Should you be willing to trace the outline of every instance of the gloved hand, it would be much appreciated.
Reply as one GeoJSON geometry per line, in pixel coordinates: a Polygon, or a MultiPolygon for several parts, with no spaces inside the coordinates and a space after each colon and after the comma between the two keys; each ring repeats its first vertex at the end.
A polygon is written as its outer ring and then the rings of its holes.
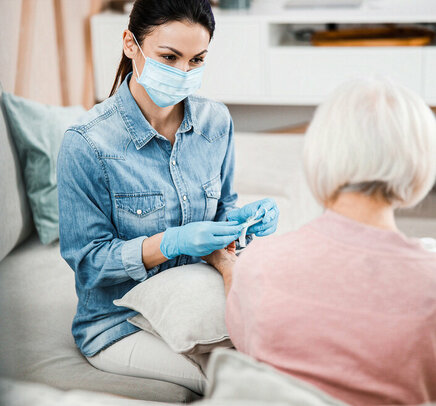
{"type": "Polygon", "coordinates": [[[258,237],[270,235],[276,231],[279,217],[279,210],[273,198],[266,198],[246,205],[241,208],[232,210],[227,213],[227,219],[230,221],[236,221],[241,224],[251,217],[253,217],[259,209],[266,213],[262,221],[249,227],[246,234],[254,234],[258,237]]]}
{"type": "Polygon", "coordinates": [[[171,259],[176,257],[182,254],[199,257],[208,255],[214,251],[225,247],[238,238],[243,228],[243,225],[239,225],[237,221],[225,222],[201,221],[203,222],[194,222],[178,227],[169,228],[165,231],[160,245],[160,249],[162,253],[166,258],[171,259]]]}

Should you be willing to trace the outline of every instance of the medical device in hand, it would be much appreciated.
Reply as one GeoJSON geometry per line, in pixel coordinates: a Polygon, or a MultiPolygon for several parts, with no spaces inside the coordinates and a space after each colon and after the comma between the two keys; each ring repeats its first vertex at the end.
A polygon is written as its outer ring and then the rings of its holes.
{"type": "Polygon", "coordinates": [[[238,240],[239,240],[239,245],[242,249],[246,247],[246,234],[249,227],[262,221],[265,216],[267,212],[267,210],[263,208],[260,208],[256,213],[254,216],[248,218],[244,223],[244,227],[238,240]]]}

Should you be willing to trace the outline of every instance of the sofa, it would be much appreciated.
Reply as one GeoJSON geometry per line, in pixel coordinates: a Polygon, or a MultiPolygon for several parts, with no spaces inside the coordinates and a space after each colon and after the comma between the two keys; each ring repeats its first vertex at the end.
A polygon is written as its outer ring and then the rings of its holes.
{"type": "MultiPolygon", "coordinates": [[[[44,246],[39,240],[35,228],[17,153],[3,108],[0,114],[0,222],[1,226],[0,243],[0,377],[15,381],[28,381],[47,385],[60,390],[80,390],[101,392],[156,402],[187,403],[200,399],[199,395],[179,385],[156,380],[116,375],[98,370],[91,366],[76,348],[71,332],[71,325],[77,302],[74,281],[74,273],[60,255],[59,240],[44,246]]],[[[239,205],[265,197],[275,197],[281,212],[278,234],[297,228],[321,213],[321,209],[313,199],[305,183],[301,163],[303,137],[299,135],[244,134],[239,132],[235,137],[236,149],[236,190],[240,193],[239,205]]]]}

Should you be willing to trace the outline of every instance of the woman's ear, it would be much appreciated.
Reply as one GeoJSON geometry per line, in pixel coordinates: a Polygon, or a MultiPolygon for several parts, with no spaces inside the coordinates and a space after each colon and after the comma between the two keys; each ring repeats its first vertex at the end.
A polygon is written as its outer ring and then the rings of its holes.
{"type": "Polygon", "coordinates": [[[136,44],[134,38],[133,40],[133,35],[130,31],[126,29],[123,33],[123,49],[124,53],[129,59],[133,59],[136,55],[138,51],[138,47],[136,44]]]}

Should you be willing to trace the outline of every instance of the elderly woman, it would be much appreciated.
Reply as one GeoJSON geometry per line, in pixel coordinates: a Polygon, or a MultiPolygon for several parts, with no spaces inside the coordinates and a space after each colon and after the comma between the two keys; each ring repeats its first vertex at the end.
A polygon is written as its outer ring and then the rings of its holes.
{"type": "Polygon", "coordinates": [[[224,250],[216,251],[205,259],[223,274],[227,295],[226,321],[231,338],[237,349],[296,377],[315,385],[330,394],[353,405],[387,404],[415,404],[436,399],[436,255],[424,249],[417,240],[408,238],[398,230],[394,217],[395,208],[414,206],[424,198],[434,184],[436,176],[436,122],[433,113],[418,96],[409,90],[380,79],[349,81],[318,109],[307,133],[304,158],[307,178],[313,194],[326,209],[324,214],[295,232],[254,241],[238,258],[235,254],[233,245],[224,250]]]}

